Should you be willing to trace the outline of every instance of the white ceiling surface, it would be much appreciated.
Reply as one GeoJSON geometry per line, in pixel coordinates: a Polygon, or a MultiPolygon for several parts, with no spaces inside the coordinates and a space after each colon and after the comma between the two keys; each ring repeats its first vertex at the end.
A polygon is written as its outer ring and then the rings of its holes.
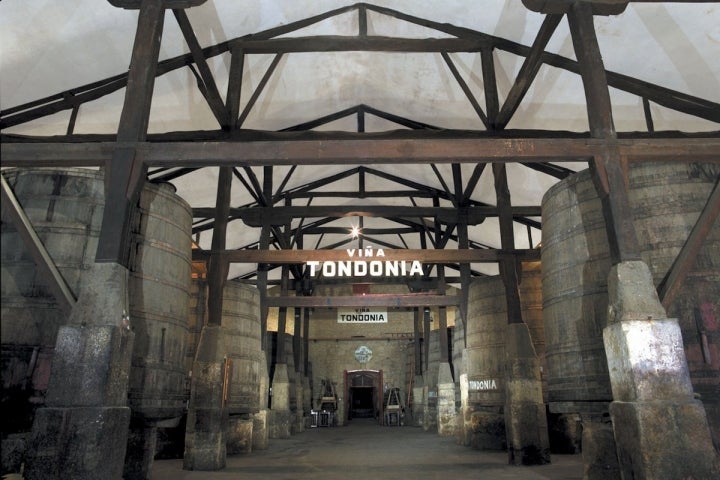
{"type": "MultiPolygon", "coordinates": [[[[396,115],[445,128],[484,129],[479,119],[439,54],[341,52],[286,54],[242,127],[256,129],[277,130],[314,119],[361,103],[396,115]]],[[[128,68],[138,13],[115,8],[105,1],[7,0],[0,2],[0,106],[5,109],[121,73],[128,68]]],[[[606,69],[720,103],[720,8],[718,4],[631,3],[622,15],[594,18],[606,69]]],[[[353,3],[339,0],[285,1],[210,0],[187,12],[202,47],[302,19],[353,3]]],[[[372,3],[415,16],[468,28],[531,46],[544,17],[526,9],[519,0],[501,0],[425,2],[385,0],[372,3]]],[[[544,66],[508,128],[547,129],[588,131],[583,85],[578,75],[544,66]]],[[[149,131],[214,130],[219,128],[188,69],[179,69],[156,79],[149,131]]],[[[124,90],[80,107],[75,133],[113,133],[117,130],[124,90]]],[[[508,173],[513,205],[535,205],[555,179],[511,163],[508,173]]],[[[174,180],[179,194],[195,207],[214,206],[217,169],[205,169],[174,180]]],[[[617,131],[646,131],[641,98],[611,90],[617,131]]],[[[416,38],[443,37],[448,35],[370,12],[368,18],[368,34],[416,38]]],[[[652,105],[655,130],[716,131],[717,124],[652,105]]],[[[65,134],[70,112],[64,112],[7,129],[6,133],[46,135],[65,134]]],[[[358,15],[353,11],[286,36],[326,34],[356,35],[358,15]]],[[[479,53],[450,55],[480,103],[484,104],[479,53]]],[[[496,50],[497,81],[501,102],[506,96],[524,59],[496,50]]],[[[246,58],[241,109],[271,63],[272,55],[253,55],[246,58]]],[[[160,56],[161,60],[189,52],[172,13],[167,12],[160,56]]],[[[429,165],[413,167],[387,165],[376,167],[403,178],[442,189],[442,184],[429,165]]],[[[292,188],[347,169],[347,165],[297,168],[286,187],[292,188]]],[[[228,248],[240,247],[258,241],[259,229],[248,228],[238,221],[228,225],[228,248]]],[[[566,19],[562,21],[546,50],[571,58],[575,58],[566,19]]],[[[496,221],[491,219],[470,229],[471,239],[497,248],[500,244],[496,221]]],[[[208,61],[223,96],[228,84],[229,54],[223,54],[208,61]]],[[[488,167],[473,195],[474,200],[495,204],[493,181],[488,167]]],[[[378,131],[400,128],[387,121],[366,114],[366,131],[378,131]]],[[[411,204],[408,198],[340,200],[348,204],[411,204]]],[[[237,180],[233,185],[233,207],[252,203],[252,199],[237,180]]],[[[325,125],[324,130],[355,130],[357,126],[354,116],[325,125]]],[[[406,188],[368,176],[367,190],[406,188]]],[[[527,249],[529,242],[526,228],[516,223],[516,246],[527,249]]],[[[333,190],[357,190],[356,177],[329,186],[333,190]]],[[[276,167],[274,184],[276,189],[290,167],[276,167]]],[[[229,276],[235,276],[255,267],[234,264],[229,276]]],[[[200,246],[209,249],[211,236],[208,231],[200,237],[200,246]]],[[[473,265],[474,270],[496,273],[494,265],[473,265]]],[[[410,248],[420,248],[416,234],[405,238],[410,248]]],[[[440,166],[445,181],[451,183],[450,166],[440,166]]],[[[326,236],[321,246],[339,241],[339,236],[326,236]]],[[[340,219],[331,225],[349,225],[358,219],[340,219]]],[[[469,179],[473,166],[463,165],[464,178],[469,179]]],[[[379,220],[365,218],[365,227],[376,226],[379,220]]],[[[532,243],[540,242],[540,231],[532,231],[532,243]]],[[[304,248],[313,248],[315,239],[307,238],[304,248]]],[[[254,169],[261,181],[263,169],[254,169]]]]}

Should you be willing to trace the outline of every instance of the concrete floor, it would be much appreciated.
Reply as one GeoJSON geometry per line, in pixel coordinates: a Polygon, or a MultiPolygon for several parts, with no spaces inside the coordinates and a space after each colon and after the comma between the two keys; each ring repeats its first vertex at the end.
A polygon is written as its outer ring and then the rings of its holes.
{"type": "Polygon", "coordinates": [[[461,480],[465,479],[572,480],[582,479],[582,464],[580,455],[553,455],[551,465],[527,467],[508,466],[506,453],[482,452],[458,445],[453,438],[444,438],[415,427],[386,427],[377,425],[374,420],[354,419],[349,426],[329,428],[313,428],[283,440],[270,440],[269,449],[245,455],[228,457],[226,469],[216,472],[194,472],[182,470],[182,460],[160,460],[154,462],[151,480],[215,480],[234,479],[291,480],[344,480],[423,479],[461,480]]]}

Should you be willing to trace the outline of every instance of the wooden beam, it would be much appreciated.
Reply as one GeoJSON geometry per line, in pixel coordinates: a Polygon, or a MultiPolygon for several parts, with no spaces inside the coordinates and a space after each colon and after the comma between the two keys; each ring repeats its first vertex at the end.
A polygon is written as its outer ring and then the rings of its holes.
{"type": "Polygon", "coordinates": [[[198,83],[202,93],[220,126],[225,129],[229,128],[229,117],[226,109],[201,47],[198,41],[185,11],[180,9],[173,9],[173,12],[200,73],[202,84],[198,83]]]}
{"type": "Polygon", "coordinates": [[[367,307],[406,307],[457,306],[459,302],[458,297],[451,295],[409,294],[369,294],[354,296],[332,296],[328,297],[310,296],[283,296],[267,297],[267,306],[289,308],[293,307],[308,308],[367,307]]]}
{"type": "Polygon", "coordinates": [[[531,48],[530,54],[526,57],[514,83],[501,109],[495,122],[495,128],[502,130],[506,127],[525,96],[542,65],[542,55],[549,41],[560,22],[563,16],[556,14],[546,15],[546,16],[531,48]]]}
{"type": "MultiPolygon", "coordinates": [[[[568,12],[576,0],[522,0],[524,5],[529,9],[538,12],[553,14],[562,14],[568,12]]],[[[588,5],[588,9],[595,15],[616,15],[622,13],[627,6],[629,0],[584,0],[588,5]]]]}
{"type": "MultiPolygon", "coordinates": [[[[303,165],[412,164],[427,162],[441,163],[514,162],[528,163],[589,161],[601,151],[603,142],[597,139],[578,138],[491,138],[478,136],[474,138],[446,138],[424,131],[425,138],[404,138],[382,139],[369,134],[363,140],[342,135],[319,139],[237,141],[174,141],[142,142],[138,144],[138,153],[148,166],[163,167],[252,166],[305,164],[303,165]]],[[[62,143],[58,142],[18,142],[2,141],[0,145],[0,166],[5,167],[50,167],[101,166],[110,158],[117,144],[113,142],[62,143]]],[[[616,143],[619,153],[630,161],[672,161],[720,163],[720,136],[711,135],[700,137],[668,138],[621,138],[616,143]]]]}
{"type": "MultiPolygon", "coordinates": [[[[513,221],[511,211],[511,198],[507,180],[506,165],[497,163],[492,164],[497,202],[499,213],[499,224],[502,249],[515,249],[513,221]]],[[[519,290],[520,280],[518,272],[521,263],[514,258],[502,258],[499,265],[500,274],[505,288],[505,293],[507,321],[509,324],[518,323],[523,323],[522,311],[519,290]]]]}
{"type": "Polygon", "coordinates": [[[105,204],[101,230],[95,262],[112,262],[128,266],[130,251],[130,222],[132,212],[136,207],[147,173],[147,166],[138,152],[138,142],[143,142],[146,138],[152,96],[164,21],[164,0],[142,0],[129,71],[128,82],[117,134],[117,143],[105,171],[105,204]]]}
{"type": "Polygon", "coordinates": [[[3,175],[0,176],[2,199],[2,209],[10,218],[22,240],[25,247],[30,254],[38,269],[39,275],[47,284],[56,301],[65,314],[69,314],[76,302],[76,298],[62,276],[47,250],[35,231],[30,221],[3,175]]]}
{"type": "Polygon", "coordinates": [[[387,249],[383,251],[385,257],[350,257],[345,249],[339,250],[229,250],[217,251],[193,249],[193,260],[206,260],[212,255],[221,255],[230,263],[290,264],[301,264],[311,261],[342,261],[355,260],[408,261],[418,260],[422,263],[434,264],[439,263],[493,263],[505,258],[517,258],[523,261],[536,261],[540,259],[540,249],[519,249],[511,250],[489,249],[387,249]]]}
{"type": "Polygon", "coordinates": [[[592,13],[589,5],[578,1],[569,11],[568,18],[574,49],[580,65],[586,99],[591,135],[599,140],[599,149],[591,165],[594,182],[603,206],[603,211],[606,221],[611,261],[614,265],[620,262],[640,259],[639,247],[627,190],[627,181],[623,167],[623,157],[617,144],[617,136],[613,122],[610,96],[601,54],[595,32],[592,13]]]}
{"type": "Polygon", "coordinates": [[[701,246],[709,234],[720,213],[720,180],[718,180],[704,208],[694,226],[689,236],[666,276],[658,287],[658,296],[664,307],[668,309],[680,291],[688,274],[693,267],[701,246]]]}
{"type": "MultiPolygon", "coordinates": [[[[222,325],[224,289],[228,273],[229,265],[223,255],[212,255],[209,260],[208,273],[208,325],[222,325]]],[[[228,218],[228,212],[230,208],[232,177],[232,167],[220,167],[219,172],[216,197],[215,218],[211,244],[213,250],[224,250],[226,246],[226,237],[228,218]]]]}
{"type": "Polygon", "coordinates": [[[443,51],[441,55],[451,72],[456,81],[463,91],[466,97],[470,102],[473,108],[486,129],[490,129],[488,118],[466,82],[461,75],[447,52],[443,51]]]}
{"type": "MultiPolygon", "coordinates": [[[[182,9],[189,8],[200,5],[201,5],[208,0],[164,0],[165,8],[182,9]]],[[[116,7],[127,9],[140,9],[142,1],[140,0],[108,0],[109,3],[116,7]]]]}
{"type": "Polygon", "coordinates": [[[248,54],[275,54],[310,52],[345,52],[349,51],[404,52],[432,53],[437,52],[473,52],[478,51],[488,43],[480,39],[458,38],[418,38],[372,36],[316,35],[318,36],[274,38],[265,40],[241,39],[236,40],[233,45],[243,49],[248,54]]]}
{"type": "MultiPolygon", "coordinates": [[[[303,206],[234,208],[229,211],[230,217],[242,219],[248,226],[259,227],[265,224],[276,225],[282,225],[294,218],[318,218],[333,217],[338,218],[351,216],[388,218],[395,217],[434,217],[445,223],[457,223],[462,219],[470,225],[475,225],[483,222],[486,217],[497,215],[498,210],[495,206],[458,208],[446,207],[384,206],[372,205],[367,206],[359,205],[343,206],[303,206]]],[[[516,217],[538,217],[542,214],[539,206],[519,206],[511,208],[511,216],[516,217]]],[[[208,218],[214,215],[214,209],[195,208],[192,215],[197,218],[208,218]]]]}

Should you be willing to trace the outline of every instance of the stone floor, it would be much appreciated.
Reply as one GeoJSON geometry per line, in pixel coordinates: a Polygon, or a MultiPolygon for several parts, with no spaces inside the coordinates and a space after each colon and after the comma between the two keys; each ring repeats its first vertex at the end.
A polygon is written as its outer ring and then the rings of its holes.
{"type": "Polygon", "coordinates": [[[245,455],[228,457],[226,469],[216,472],[182,471],[182,460],[155,460],[151,480],[188,480],[197,479],[210,480],[233,479],[292,480],[344,480],[423,479],[462,480],[466,479],[571,480],[582,480],[582,464],[580,455],[552,455],[552,465],[525,467],[508,466],[506,453],[481,452],[457,445],[453,438],[443,438],[415,427],[383,427],[371,420],[355,419],[347,427],[313,428],[283,440],[270,440],[269,449],[245,455]]]}

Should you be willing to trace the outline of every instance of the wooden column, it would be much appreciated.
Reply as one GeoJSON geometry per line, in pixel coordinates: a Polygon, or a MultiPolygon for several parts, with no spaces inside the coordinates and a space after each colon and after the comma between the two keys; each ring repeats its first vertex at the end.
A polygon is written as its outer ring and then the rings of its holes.
{"type": "Polygon", "coordinates": [[[617,142],[617,136],[613,122],[610,95],[605,70],[595,32],[591,4],[577,1],[567,14],[574,47],[583,81],[587,103],[589,126],[592,137],[600,140],[601,153],[595,156],[591,165],[594,181],[602,202],[606,222],[612,264],[616,264],[622,261],[639,260],[639,248],[627,191],[627,177],[624,170],[625,159],[621,157],[617,142]]]}
{"type": "Polygon", "coordinates": [[[106,199],[101,231],[96,258],[96,262],[114,262],[127,267],[129,259],[130,225],[131,214],[137,205],[141,189],[146,178],[147,167],[137,156],[137,143],[145,141],[147,133],[151,102],[164,22],[164,0],[143,0],[139,12],[138,25],[133,48],[124,103],[119,124],[116,145],[111,158],[106,164],[105,175],[105,195],[106,199]]]}
{"type": "MultiPolygon", "coordinates": [[[[514,250],[514,238],[513,219],[505,164],[495,163],[493,169],[498,210],[502,250],[514,250]]],[[[500,272],[505,287],[507,307],[508,323],[523,323],[519,292],[519,280],[518,269],[519,263],[515,257],[510,258],[501,258],[499,262],[500,272]]]]}
{"type": "MultiPolygon", "coordinates": [[[[220,325],[222,320],[223,293],[228,274],[229,264],[223,255],[215,253],[210,258],[208,270],[208,325],[220,325]]],[[[218,186],[216,197],[216,210],[212,241],[212,251],[224,250],[226,246],[226,233],[230,206],[232,175],[232,167],[219,167],[218,186]]]]}
{"type": "Polygon", "coordinates": [[[422,335],[421,319],[419,307],[415,307],[414,310],[413,329],[414,333],[414,369],[415,375],[422,375],[422,345],[421,341],[422,335]]]}
{"type": "Polygon", "coordinates": [[[310,309],[306,307],[307,308],[303,308],[303,372],[306,377],[309,371],[309,335],[310,313],[310,309]]]}
{"type": "MultiPolygon", "coordinates": [[[[439,333],[438,337],[440,358],[439,359],[440,364],[449,362],[448,334],[447,325],[447,306],[438,306],[438,323],[439,333]]],[[[445,294],[446,288],[444,274],[444,265],[438,265],[438,294],[445,294]]]]}

